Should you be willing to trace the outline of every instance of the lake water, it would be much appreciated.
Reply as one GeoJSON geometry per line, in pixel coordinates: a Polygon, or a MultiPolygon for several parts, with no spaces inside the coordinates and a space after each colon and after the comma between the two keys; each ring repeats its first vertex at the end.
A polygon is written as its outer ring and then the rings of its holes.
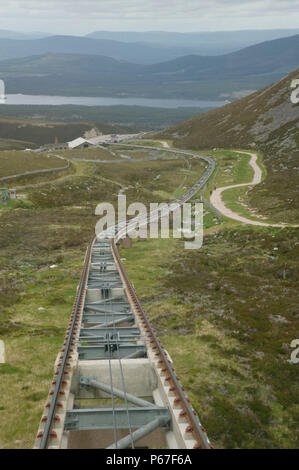
{"type": "Polygon", "coordinates": [[[36,95],[10,94],[7,98],[6,104],[11,105],[70,105],[93,106],[108,106],[125,105],[151,107],[169,108],[188,107],[196,107],[203,108],[212,107],[214,108],[222,106],[228,102],[226,101],[192,100],[162,99],[134,98],[91,97],[72,97],[58,96],[36,95]]]}

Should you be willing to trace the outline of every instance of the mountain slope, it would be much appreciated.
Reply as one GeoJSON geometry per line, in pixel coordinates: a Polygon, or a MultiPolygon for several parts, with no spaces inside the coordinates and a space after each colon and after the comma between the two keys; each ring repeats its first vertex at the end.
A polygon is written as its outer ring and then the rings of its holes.
{"type": "Polygon", "coordinates": [[[47,54],[16,59],[5,60],[0,62],[0,76],[5,80],[7,93],[52,94],[70,96],[106,96],[108,90],[108,96],[112,96],[118,89],[123,90],[122,82],[129,82],[133,79],[143,66],[125,62],[121,62],[109,57],[96,55],[72,54],[47,54]]]}
{"type": "Polygon", "coordinates": [[[282,70],[286,67],[292,67],[292,70],[299,64],[299,34],[291,37],[268,41],[252,46],[243,49],[239,51],[224,55],[215,57],[213,56],[209,57],[194,55],[183,57],[161,64],[156,64],[148,68],[152,74],[169,74],[169,79],[172,80],[182,79],[187,76],[194,79],[207,79],[214,78],[220,71],[222,78],[234,78],[242,76],[266,73],[268,74],[274,71],[282,70]]]}
{"type": "Polygon", "coordinates": [[[165,138],[173,140],[175,146],[187,148],[205,149],[210,148],[237,148],[262,150],[264,156],[263,160],[267,170],[267,179],[251,191],[250,198],[253,205],[258,207],[273,220],[295,223],[299,207],[298,186],[299,130],[299,104],[291,103],[291,84],[294,79],[299,79],[299,69],[296,70],[279,81],[242,99],[187,121],[158,135],[159,138],[165,138]]]}
{"type": "MultiPolygon", "coordinates": [[[[69,47],[76,50],[76,54],[51,53],[28,57],[0,61],[0,75],[7,83],[7,93],[52,94],[92,96],[129,96],[153,98],[198,99],[223,100],[244,96],[252,91],[263,87],[279,79],[296,67],[299,61],[299,35],[291,37],[262,43],[237,52],[221,56],[184,56],[175,60],[152,65],[145,65],[127,62],[100,55],[98,49],[96,55],[88,55],[80,53],[80,47],[76,48],[77,38],[68,37],[69,47]]],[[[84,39],[93,44],[96,40],[84,39]]],[[[56,38],[49,38],[44,41],[53,40],[56,38]]]]}

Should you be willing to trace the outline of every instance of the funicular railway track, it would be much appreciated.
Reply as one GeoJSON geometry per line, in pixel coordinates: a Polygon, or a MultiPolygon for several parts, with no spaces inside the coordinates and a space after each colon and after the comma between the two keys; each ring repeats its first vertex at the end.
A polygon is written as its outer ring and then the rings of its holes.
{"type": "MultiPolygon", "coordinates": [[[[127,275],[119,255],[117,244],[134,223],[134,218],[125,226],[115,226],[93,239],[87,249],[80,281],[63,347],[56,360],[54,375],[34,446],[37,449],[78,448],[102,448],[119,449],[138,446],[153,448],[193,449],[208,449],[212,448],[206,432],[193,409],[173,368],[171,358],[163,348],[127,275]]],[[[199,156],[208,162],[208,167],[198,182],[182,196],[174,202],[180,205],[189,200],[205,185],[215,168],[214,160],[206,156],[199,156]]],[[[175,152],[199,157],[191,152],[174,150],[175,152]]],[[[160,215],[151,212],[146,220],[160,215]]]]}

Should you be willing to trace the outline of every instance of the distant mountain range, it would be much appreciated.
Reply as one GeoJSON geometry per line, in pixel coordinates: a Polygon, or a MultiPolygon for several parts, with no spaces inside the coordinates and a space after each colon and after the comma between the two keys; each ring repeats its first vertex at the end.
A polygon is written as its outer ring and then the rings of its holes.
{"type": "MultiPolygon", "coordinates": [[[[7,93],[40,94],[79,96],[127,96],[155,98],[221,99],[234,99],[274,82],[296,68],[299,62],[299,35],[265,42],[232,53],[220,56],[205,56],[191,55],[153,65],[143,65],[116,60],[110,57],[80,54],[78,49],[76,54],[63,54],[51,53],[29,57],[0,61],[0,77],[6,81],[7,93]]],[[[69,38],[69,45],[75,48],[74,38],[69,38]]],[[[85,39],[92,43],[97,41],[90,39],[85,39]]]]}
{"type": "Polygon", "coordinates": [[[258,30],[191,33],[156,32],[111,32],[99,31],[83,36],[53,35],[48,33],[38,32],[29,33],[0,30],[0,56],[2,60],[50,53],[69,54],[77,53],[82,54],[107,56],[119,60],[142,64],[152,64],[171,60],[182,56],[195,54],[205,56],[224,55],[258,43],[293,36],[299,33],[299,29],[284,29],[280,30],[258,30]]]}
{"type": "Polygon", "coordinates": [[[69,54],[78,53],[76,54],[107,56],[117,60],[145,64],[150,64],[169,60],[194,52],[193,49],[181,47],[160,47],[156,45],[151,45],[135,43],[129,43],[112,40],[102,39],[94,39],[85,37],[73,36],[52,36],[36,39],[22,39],[24,40],[14,39],[0,38],[0,56],[2,60],[52,53],[59,54],[69,54]]]}
{"type": "Polygon", "coordinates": [[[86,37],[97,39],[106,39],[130,43],[134,42],[141,43],[153,46],[170,47],[189,48],[189,54],[212,55],[219,55],[232,52],[262,42],[291,36],[299,34],[299,29],[277,29],[273,30],[254,30],[232,31],[207,32],[191,33],[183,33],[159,31],[137,32],[123,32],[97,31],[87,35],[86,37]]]}
{"type": "Polygon", "coordinates": [[[182,80],[185,78],[196,80],[211,79],[217,77],[220,73],[222,78],[232,78],[242,77],[255,74],[268,74],[289,67],[291,71],[298,65],[299,61],[299,34],[294,36],[265,42],[228,54],[220,56],[203,56],[193,55],[179,58],[163,64],[152,65],[150,68],[152,74],[167,75],[167,80],[182,80]]]}
{"type": "MultiPolygon", "coordinates": [[[[117,32],[109,31],[96,31],[85,36],[77,36],[82,39],[80,46],[80,53],[85,53],[87,43],[84,39],[108,40],[113,42],[126,44],[131,43],[132,51],[136,55],[132,57],[130,50],[124,47],[117,51],[107,43],[103,43],[99,50],[99,55],[107,55],[120,60],[125,60],[132,61],[136,63],[155,63],[161,61],[166,61],[184,55],[196,54],[203,55],[221,55],[239,50],[246,47],[262,42],[291,36],[299,34],[299,29],[254,30],[232,31],[200,32],[183,33],[159,31],[136,32],[132,31],[117,32]],[[139,54],[139,49],[134,49],[136,45],[149,47],[150,55],[146,56],[139,54]],[[107,51],[102,51],[102,47],[108,47],[107,51]]],[[[66,36],[56,35],[46,32],[19,32],[7,30],[0,30],[0,39],[23,40],[33,40],[54,37],[58,38],[69,37],[73,38],[75,36],[66,36]]],[[[57,49],[56,41],[44,42],[38,52],[35,45],[27,44],[28,52],[26,55],[41,54],[47,52],[71,53],[75,50],[69,50],[67,41],[64,47],[63,39],[60,39],[60,43],[57,49]],[[51,46],[51,49],[43,50],[41,48],[47,44],[51,46]],[[35,50],[30,52],[32,46],[35,50]]],[[[3,59],[15,57],[19,57],[19,55],[7,56],[3,56],[3,59]]],[[[87,53],[96,54],[95,50],[88,52],[88,45],[87,47],[87,53]]],[[[19,53],[16,48],[17,54],[22,54],[24,49],[22,47],[19,53]]]]}

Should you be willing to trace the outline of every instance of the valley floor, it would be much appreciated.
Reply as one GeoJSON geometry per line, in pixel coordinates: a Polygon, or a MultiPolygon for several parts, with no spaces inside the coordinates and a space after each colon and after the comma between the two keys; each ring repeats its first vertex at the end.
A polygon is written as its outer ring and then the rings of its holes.
{"type": "MultiPolygon", "coordinates": [[[[133,248],[121,252],[127,272],[162,342],[172,357],[176,371],[203,423],[213,444],[218,448],[284,448],[299,447],[295,428],[299,418],[297,368],[290,361],[291,349],[290,344],[297,334],[296,292],[298,288],[298,228],[245,226],[224,217],[221,221],[206,207],[204,223],[206,229],[202,250],[184,250],[181,239],[134,241],[133,248]]],[[[26,206],[0,211],[0,254],[1,270],[0,293],[0,338],[5,340],[7,364],[0,364],[0,448],[31,448],[33,443],[53,373],[53,366],[67,327],[86,248],[93,234],[96,218],[93,214],[96,204],[101,201],[116,202],[120,188],[125,188],[128,201],[152,202],[169,201],[189,188],[205,170],[200,161],[175,159],[143,161],[144,154],[136,153],[134,165],[127,161],[111,165],[77,160],[78,156],[74,151],[69,173],[61,176],[41,188],[26,190],[26,206]],[[66,175],[69,181],[61,181],[66,175]]],[[[252,180],[253,170],[249,164],[250,157],[241,152],[223,151],[207,152],[216,159],[218,170],[207,189],[207,193],[215,187],[243,184],[252,180]]],[[[233,187],[224,203],[251,220],[257,217],[248,212],[248,194],[233,187]]],[[[92,159],[106,159],[106,155],[93,154],[92,159]]],[[[21,183],[39,182],[36,177],[21,183]]],[[[83,158],[90,160],[91,150],[83,158]]]]}

